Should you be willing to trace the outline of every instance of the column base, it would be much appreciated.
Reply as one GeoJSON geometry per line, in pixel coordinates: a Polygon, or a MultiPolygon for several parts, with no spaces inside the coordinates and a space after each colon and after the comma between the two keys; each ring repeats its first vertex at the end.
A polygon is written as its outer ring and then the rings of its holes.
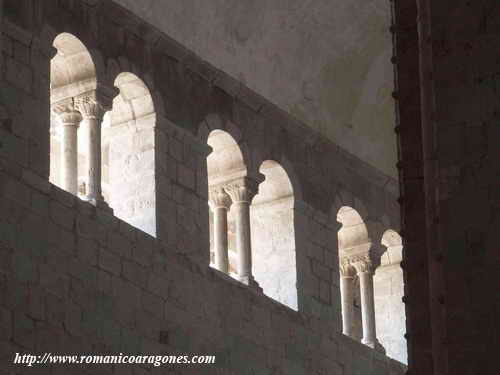
{"type": "Polygon", "coordinates": [[[242,283],[257,291],[262,292],[263,292],[263,290],[259,285],[255,279],[254,280],[253,276],[238,276],[237,279],[242,283]]]}

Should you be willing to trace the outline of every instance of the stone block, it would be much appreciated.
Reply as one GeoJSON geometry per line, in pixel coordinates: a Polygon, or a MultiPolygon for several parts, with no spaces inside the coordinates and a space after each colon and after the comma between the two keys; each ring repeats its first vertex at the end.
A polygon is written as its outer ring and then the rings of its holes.
{"type": "Polygon", "coordinates": [[[320,280],[319,296],[321,301],[327,304],[331,304],[331,290],[332,286],[331,283],[326,282],[322,280],[320,280]]]}
{"type": "Polygon", "coordinates": [[[75,225],[75,215],[73,211],[59,203],[53,200],[49,203],[49,215],[51,220],[56,224],[67,230],[73,230],[75,225]]]}
{"type": "Polygon", "coordinates": [[[29,253],[22,251],[15,251],[12,257],[12,266],[14,273],[16,277],[20,282],[25,283],[36,282],[38,276],[37,272],[37,267],[29,253]]]}
{"type": "Polygon", "coordinates": [[[320,278],[321,279],[327,282],[331,282],[332,278],[331,269],[327,267],[323,264],[312,259],[311,263],[313,274],[320,278]]]}
{"type": "Polygon", "coordinates": [[[131,261],[124,259],[122,262],[122,275],[125,279],[142,288],[146,288],[148,283],[148,274],[149,270],[145,267],[141,265],[131,261]]]}
{"type": "Polygon", "coordinates": [[[154,294],[163,299],[167,298],[169,294],[169,288],[170,282],[168,279],[156,274],[150,274],[149,277],[148,286],[147,290],[154,294]]]}
{"type": "Polygon", "coordinates": [[[50,184],[47,179],[36,174],[29,170],[24,169],[22,173],[22,178],[25,183],[38,190],[43,193],[48,194],[50,191],[50,184]]]}
{"type": "Polygon", "coordinates": [[[325,253],[322,247],[312,243],[308,246],[308,256],[320,262],[324,262],[325,255],[323,254],[325,253]]]}
{"type": "Polygon", "coordinates": [[[25,65],[29,65],[30,63],[30,49],[25,44],[14,41],[13,44],[14,59],[20,62],[25,65]]]}
{"type": "Polygon", "coordinates": [[[39,264],[40,281],[40,285],[45,289],[49,291],[59,297],[64,298],[66,297],[69,290],[69,280],[67,276],[62,274],[56,269],[52,265],[39,264]]]}
{"type": "Polygon", "coordinates": [[[12,337],[13,331],[13,326],[12,322],[13,320],[13,316],[12,311],[6,308],[2,307],[0,307],[0,339],[5,341],[9,341],[12,337]]]}
{"type": "Polygon", "coordinates": [[[171,138],[170,142],[169,143],[169,154],[177,161],[182,163],[183,161],[183,154],[184,148],[182,142],[175,138],[171,138]]]}
{"type": "Polygon", "coordinates": [[[52,199],[61,204],[67,207],[74,207],[77,199],[75,196],[60,188],[54,185],[51,185],[50,195],[52,199]]]}
{"type": "Polygon", "coordinates": [[[29,148],[28,141],[24,139],[17,137],[11,133],[4,131],[0,128],[0,134],[2,141],[0,144],[0,156],[4,157],[8,159],[12,162],[20,165],[25,167],[28,165],[29,157],[29,148]]]}
{"type": "Polygon", "coordinates": [[[108,235],[107,247],[110,251],[114,253],[119,254],[124,257],[129,258],[132,256],[132,245],[131,241],[121,234],[115,231],[111,231],[108,235]]]}
{"type": "Polygon", "coordinates": [[[33,351],[35,346],[35,338],[36,334],[35,325],[34,321],[24,314],[19,313],[14,315],[13,332],[13,342],[28,350],[33,351]]]}
{"type": "Polygon", "coordinates": [[[96,266],[98,257],[98,245],[96,241],[92,239],[84,238],[78,239],[78,246],[77,250],[78,256],[81,260],[87,263],[92,266],[96,266]]]}
{"type": "Polygon", "coordinates": [[[12,58],[5,58],[4,61],[6,71],[5,76],[6,80],[20,89],[27,93],[31,93],[33,80],[33,73],[32,69],[28,66],[23,64],[16,60],[12,58]]]}
{"type": "Polygon", "coordinates": [[[4,197],[10,199],[18,204],[23,205],[21,206],[29,207],[30,203],[30,191],[28,187],[21,183],[11,178],[6,178],[2,185],[2,189],[0,192],[4,197]]]}
{"type": "Polygon", "coordinates": [[[98,265],[101,269],[109,272],[116,276],[119,276],[121,272],[121,261],[120,257],[109,251],[100,248],[98,256],[98,265]]]}
{"type": "Polygon", "coordinates": [[[164,299],[154,294],[144,291],[141,295],[141,301],[142,309],[147,312],[157,317],[157,318],[164,319],[164,299]]]}
{"type": "Polygon", "coordinates": [[[49,201],[48,196],[37,191],[33,190],[31,192],[31,209],[36,213],[44,217],[48,217],[49,213],[49,201]]]}
{"type": "Polygon", "coordinates": [[[132,254],[131,258],[136,262],[145,267],[150,267],[152,262],[155,239],[145,233],[139,233],[137,240],[132,249],[132,254]]]}
{"type": "Polygon", "coordinates": [[[1,34],[1,39],[2,37],[1,44],[0,43],[2,50],[6,56],[12,57],[14,52],[14,42],[9,36],[5,34],[1,34]]]}

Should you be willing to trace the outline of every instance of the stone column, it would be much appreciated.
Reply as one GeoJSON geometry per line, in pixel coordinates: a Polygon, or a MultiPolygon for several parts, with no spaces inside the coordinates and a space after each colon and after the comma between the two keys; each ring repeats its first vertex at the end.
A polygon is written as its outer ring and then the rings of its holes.
{"type": "Polygon", "coordinates": [[[214,220],[214,242],[215,264],[216,269],[227,274],[229,271],[228,244],[228,231],[227,216],[228,210],[231,205],[231,197],[220,187],[210,189],[209,203],[212,208],[214,220]]]}
{"type": "Polygon", "coordinates": [[[229,194],[233,202],[233,209],[235,210],[236,226],[236,244],[238,255],[238,266],[237,264],[238,280],[250,286],[259,287],[252,274],[251,234],[250,225],[250,205],[253,198],[257,192],[257,183],[245,177],[231,182],[224,186],[224,190],[229,194]]]}
{"type": "Polygon", "coordinates": [[[61,181],[61,187],[65,190],[76,195],[78,190],[78,154],[77,131],[82,117],[80,113],[75,109],[73,101],[60,104],[56,104],[52,106],[52,111],[56,116],[62,128],[62,151],[61,172],[62,176],[61,181]]]}
{"type": "Polygon", "coordinates": [[[87,168],[86,175],[87,179],[86,192],[86,199],[94,204],[103,201],[101,182],[101,131],[102,119],[104,112],[100,103],[94,98],[90,96],[82,96],[76,102],[76,106],[81,113],[86,125],[86,141],[87,168]]]}
{"type": "Polygon", "coordinates": [[[352,259],[352,264],[356,269],[360,282],[361,307],[362,311],[362,320],[363,334],[362,343],[373,348],[377,347],[375,315],[373,279],[372,265],[368,256],[363,256],[353,260],[352,259]]]}
{"type": "Polygon", "coordinates": [[[354,300],[354,285],[355,269],[350,265],[348,260],[342,260],[340,267],[340,280],[341,296],[342,318],[342,333],[347,336],[352,337],[352,328],[354,316],[353,308],[354,300]]]}

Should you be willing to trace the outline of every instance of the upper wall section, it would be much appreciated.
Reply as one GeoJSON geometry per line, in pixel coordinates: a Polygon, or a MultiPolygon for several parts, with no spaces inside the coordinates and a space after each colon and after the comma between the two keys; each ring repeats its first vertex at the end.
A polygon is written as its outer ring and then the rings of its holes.
{"type": "MultiPolygon", "coordinates": [[[[352,207],[364,206],[367,211],[365,217],[378,218],[391,228],[399,227],[399,208],[396,202],[398,187],[396,181],[300,122],[238,81],[200,59],[196,55],[138,17],[110,0],[42,2],[31,0],[9,0],[4,2],[5,9],[6,28],[36,50],[31,58],[22,54],[23,50],[6,45],[6,84],[3,90],[9,90],[8,114],[16,124],[25,124],[20,115],[27,106],[22,104],[22,97],[35,95],[48,102],[48,79],[50,58],[57,50],[51,46],[59,33],[70,33],[79,39],[87,48],[94,64],[99,88],[109,94],[114,86],[116,78],[121,72],[129,72],[141,79],[150,90],[157,118],[157,131],[165,131],[172,124],[205,143],[209,131],[216,129],[226,130],[236,139],[244,155],[249,175],[257,175],[260,164],[266,160],[274,160],[285,166],[293,166],[296,183],[302,192],[300,200],[327,214],[334,205],[336,212],[343,204],[352,207]],[[13,50],[19,54],[19,61],[24,62],[19,69],[25,69],[27,73],[19,75],[14,68],[16,59],[10,56],[13,50]],[[32,70],[41,73],[32,79],[32,70]]],[[[48,177],[49,163],[49,147],[45,136],[49,126],[37,126],[28,135],[33,146],[29,156],[37,175],[48,177]]],[[[48,120],[49,103],[40,103],[40,113],[36,121],[48,120]]],[[[167,161],[159,160],[159,166],[167,161]]]]}
{"type": "Polygon", "coordinates": [[[389,30],[390,22],[390,2],[386,0],[288,0],[274,1],[256,0],[234,1],[179,0],[159,1],[114,0],[172,37],[218,68],[226,72],[308,125],[317,130],[334,142],[392,177],[396,177],[396,138],[394,132],[394,104],[392,100],[393,76],[390,60],[392,47],[389,30]]]}

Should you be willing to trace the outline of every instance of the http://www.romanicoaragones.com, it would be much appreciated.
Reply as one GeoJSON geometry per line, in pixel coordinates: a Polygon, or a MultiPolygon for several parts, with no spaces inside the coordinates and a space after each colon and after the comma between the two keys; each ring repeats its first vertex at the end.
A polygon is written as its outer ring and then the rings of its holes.
{"type": "Polygon", "coordinates": [[[215,356],[205,355],[124,355],[122,352],[117,355],[63,355],[48,353],[41,355],[15,353],[13,363],[23,365],[30,367],[37,365],[62,364],[72,364],[76,365],[81,364],[150,364],[156,367],[169,364],[215,364],[215,356]]]}

